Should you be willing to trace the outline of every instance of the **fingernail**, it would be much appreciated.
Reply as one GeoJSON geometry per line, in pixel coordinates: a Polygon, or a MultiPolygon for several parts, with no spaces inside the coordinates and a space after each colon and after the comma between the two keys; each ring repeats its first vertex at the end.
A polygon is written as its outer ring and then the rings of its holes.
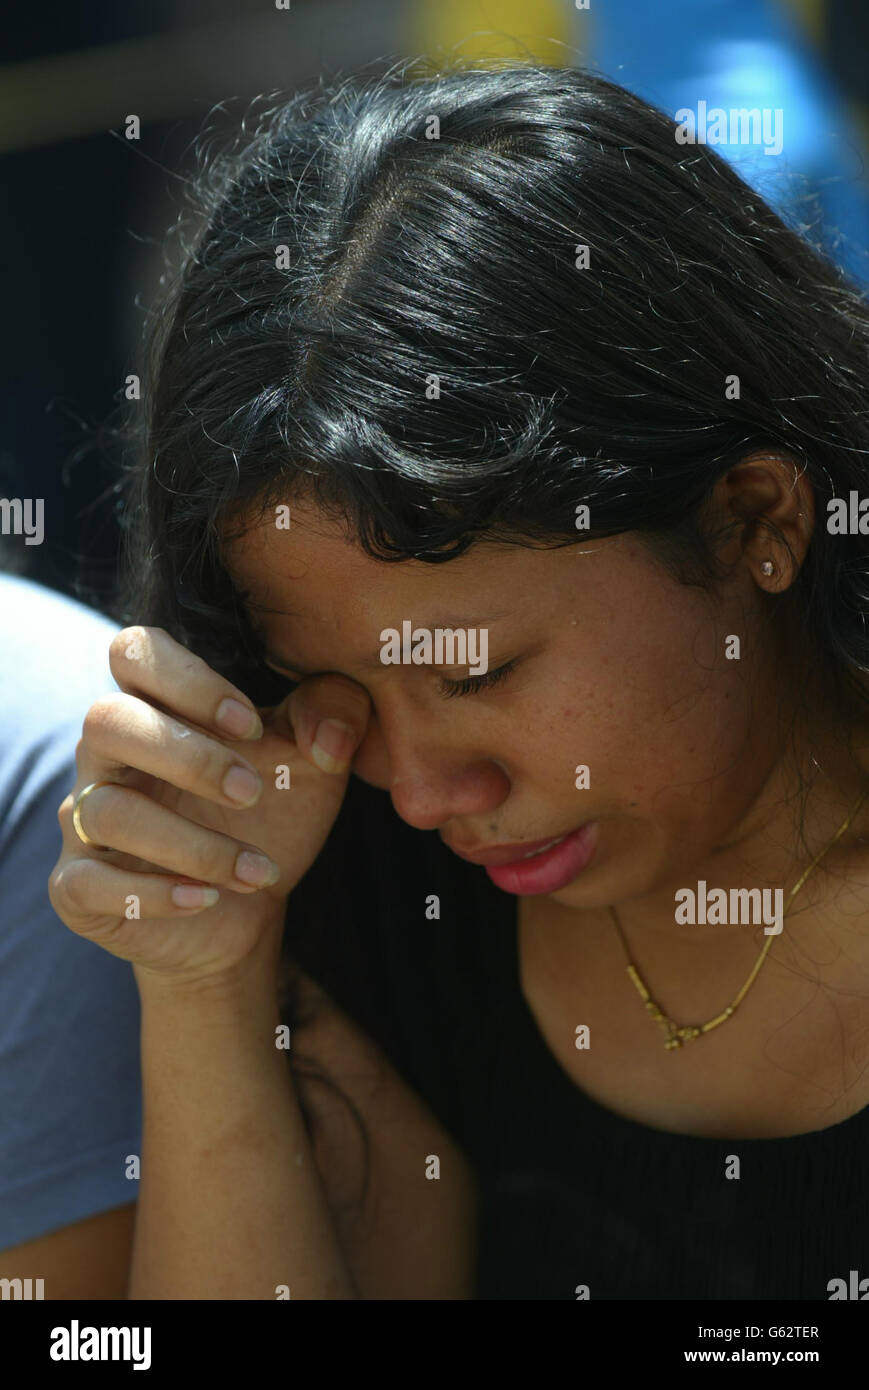
{"type": "Polygon", "coordinates": [[[238,856],[235,866],[235,875],[241,882],[258,887],[266,886],[277,882],[280,875],[280,871],[277,865],[266,856],[255,852],[243,851],[238,856]]]}
{"type": "Polygon", "coordinates": [[[252,737],[262,733],[262,723],[258,714],[249,707],[232,698],[224,698],[218,707],[215,717],[216,722],[227,732],[239,738],[252,737]]]}
{"type": "Polygon", "coordinates": [[[216,888],[191,885],[175,885],[171,891],[171,897],[175,905],[184,908],[210,907],[216,904],[219,899],[219,892],[216,888]]]}
{"type": "Polygon", "coordinates": [[[341,721],[333,719],[325,719],[319,724],[311,751],[315,764],[326,772],[344,771],[348,768],[356,746],[356,735],[352,727],[341,721]]]}
{"type": "Polygon", "coordinates": [[[262,782],[259,776],[252,771],[241,765],[234,765],[227,772],[222,783],[222,790],[227,797],[242,806],[252,805],[258,798],[262,789],[262,782]]]}

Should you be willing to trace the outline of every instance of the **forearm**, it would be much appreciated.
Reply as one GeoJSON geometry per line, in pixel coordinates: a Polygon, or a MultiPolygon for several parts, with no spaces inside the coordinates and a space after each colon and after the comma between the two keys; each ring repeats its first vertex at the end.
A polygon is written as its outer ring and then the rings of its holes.
{"type": "Polygon", "coordinates": [[[350,1299],[358,1296],[341,1256],[284,1051],[274,1045],[279,1020],[272,953],[268,953],[230,985],[183,987],[137,974],[142,1008],[143,1148],[138,1210],[129,1292],[130,1299],[275,1299],[277,1286],[287,1285],[292,1299],[350,1299]]]}

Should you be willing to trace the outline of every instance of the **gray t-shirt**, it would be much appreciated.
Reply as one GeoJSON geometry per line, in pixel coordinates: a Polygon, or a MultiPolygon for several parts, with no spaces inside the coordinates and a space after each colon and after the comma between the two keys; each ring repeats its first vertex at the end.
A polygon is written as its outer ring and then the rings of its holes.
{"type": "Polygon", "coordinates": [[[68,929],[52,910],[46,882],[62,846],[56,811],[75,781],[74,754],[87,708],[98,696],[117,690],[108,665],[108,646],[118,626],[77,603],[24,579],[0,574],[0,1022],[0,1251],[84,1218],[137,1200],[137,1181],[127,1177],[128,1157],[141,1152],[141,1097],[138,994],[131,967],[68,929]]]}

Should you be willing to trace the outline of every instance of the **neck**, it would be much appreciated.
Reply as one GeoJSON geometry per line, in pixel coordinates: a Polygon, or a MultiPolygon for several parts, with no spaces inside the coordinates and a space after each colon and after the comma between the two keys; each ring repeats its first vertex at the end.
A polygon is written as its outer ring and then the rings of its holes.
{"type": "MultiPolygon", "coordinates": [[[[785,932],[792,914],[804,914],[840,890],[858,860],[868,853],[866,836],[869,825],[869,797],[853,814],[869,785],[869,728],[852,728],[847,737],[832,732],[792,741],[788,751],[776,761],[759,792],[739,820],[718,841],[678,867],[649,893],[612,904],[630,942],[639,934],[666,947],[666,941],[719,946],[725,951],[740,927],[700,921],[701,912],[695,911],[695,921],[676,922],[676,905],[686,900],[676,892],[689,888],[699,909],[699,896],[723,888],[730,903],[730,889],[758,888],[767,906],[782,903],[786,917],[785,932]],[[793,899],[790,893],[817,854],[824,852],[793,899]],[[829,845],[849,816],[854,818],[833,845],[829,845]]],[[[757,927],[752,933],[760,946],[768,937],[757,927]]]]}

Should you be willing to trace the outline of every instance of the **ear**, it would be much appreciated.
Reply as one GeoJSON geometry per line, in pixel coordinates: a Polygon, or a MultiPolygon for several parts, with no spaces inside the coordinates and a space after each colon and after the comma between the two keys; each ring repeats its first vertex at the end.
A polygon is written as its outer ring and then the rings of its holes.
{"type": "Polygon", "coordinates": [[[759,586],[768,592],[783,592],[794,582],[808,550],[815,524],[815,501],[812,487],[796,460],[785,452],[755,451],[733,466],[719,482],[722,504],[727,507],[732,519],[744,522],[740,544],[741,552],[759,586]]]}

